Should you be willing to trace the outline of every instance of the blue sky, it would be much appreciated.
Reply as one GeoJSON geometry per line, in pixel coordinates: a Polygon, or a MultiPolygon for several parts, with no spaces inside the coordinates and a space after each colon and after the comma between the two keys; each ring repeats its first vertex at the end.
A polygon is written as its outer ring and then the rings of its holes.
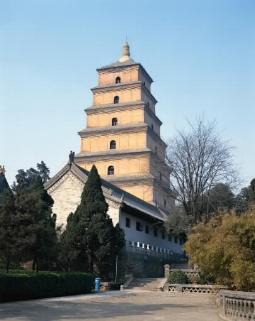
{"type": "Polygon", "coordinates": [[[216,120],[220,134],[235,147],[235,160],[246,185],[255,175],[255,33],[255,0],[157,0],[131,0],[127,1],[103,0],[38,0],[8,1],[0,0],[0,163],[6,166],[8,180],[12,182],[18,169],[34,166],[39,161],[44,160],[50,168],[52,176],[66,163],[70,149],[78,152],[80,143],[77,132],[86,126],[84,108],[91,106],[92,98],[90,88],[96,85],[97,79],[96,68],[117,60],[120,54],[122,45],[127,35],[131,48],[132,57],[143,64],[154,80],[152,91],[158,100],[157,114],[163,120],[162,135],[165,139],[172,137],[177,130],[187,127],[187,119],[192,120],[202,116],[208,120],[216,120]]]}

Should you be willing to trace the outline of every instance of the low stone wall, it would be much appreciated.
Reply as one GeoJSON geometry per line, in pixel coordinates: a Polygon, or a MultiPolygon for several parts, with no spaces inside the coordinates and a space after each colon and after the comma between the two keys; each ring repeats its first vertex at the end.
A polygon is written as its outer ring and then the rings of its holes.
{"type": "Polygon", "coordinates": [[[249,292],[223,290],[219,292],[218,298],[218,302],[220,311],[220,316],[223,320],[232,321],[241,321],[245,320],[248,321],[255,321],[255,293],[249,292]]]}
{"type": "Polygon", "coordinates": [[[209,294],[207,293],[215,294],[219,292],[220,290],[225,289],[226,289],[226,287],[219,285],[208,285],[188,284],[172,284],[166,283],[165,288],[164,286],[164,291],[173,292],[190,293],[209,294]]]}

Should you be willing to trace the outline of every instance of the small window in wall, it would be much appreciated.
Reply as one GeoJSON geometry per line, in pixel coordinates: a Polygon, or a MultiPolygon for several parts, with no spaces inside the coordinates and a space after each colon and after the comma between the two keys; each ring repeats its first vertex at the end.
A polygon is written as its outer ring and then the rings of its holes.
{"type": "Polygon", "coordinates": [[[145,227],[145,233],[148,234],[149,234],[149,226],[147,224],[145,227]]]}
{"type": "Polygon", "coordinates": [[[171,242],[172,242],[172,237],[169,233],[168,237],[168,241],[171,242]]]}
{"type": "Polygon", "coordinates": [[[164,207],[166,208],[167,203],[165,199],[164,200],[164,207]]]}
{"type": "Polygon", "coordinates": [[[121,83],[121,79],[118,75],[118,77],[116,77],[115,82],[117,84],[121,83]]]}
{"type": "Polygon", "coordinates": [[[116,142],[117,141],[114,140],[110,141],[110,149],[116,149],[116,142]]]}
{"type": "Polygon", "coordinates": [[[156,145],[155,147],[155,152],[156,156],[158,152],[158,149],[156,145]]]}
{"type": "Polygon", "coordinates": [[[112,165],[108,167],[107,174],[110,175],[114,175],[114,165],[113,167],[112,165]]]}
{"type": "Polygon", "coordinates": [[[130,228],[131,225],[130,218],[126,217],[126,224],[125,224],[127,228],[130,228]]]}
{"type": "Polygon", "coordinates": [[[162,174],[163,173],[159,172],[159,179],[162,180],[162,174]]]}
{"type": "Polygon", "coordinates": [[[114,99],[114,104],[118,104],[119,102],[119,96],[115,96],[114,99]]]}
{"type": "Polygon", "coordinates": [[[137,221],[136,224],[136,230],[138,231],[142,231],[143,227],[142,229],[142,225],[141,222],[137,221]]]}
{"type": "Polygon", "coordinates": [[[151,129],[154,130],[154,126],[155,125],[151,124],[151,129]]]}
{"type": "Polygon", "coordinates": [[[161,236],[164,241],[165,238],[165,233],[166,232],[162,231],[161,236]]]}
{"type": "Polygon", "coordinates": [[[176,235],[174,238],[174,242],[177,243],[178,243],[178,237],[176,235]]]}
{"type": "Polygon", "coordinates": [[[112,118],[112,126],[117,126],[118,122],[118,119],[116,118],[112,118]]]}
{"type": "Polygon", "coordinates": [[[158,236],[158,232],[157,228],[154,228],[154,236],[157,237],[158,236]]]}

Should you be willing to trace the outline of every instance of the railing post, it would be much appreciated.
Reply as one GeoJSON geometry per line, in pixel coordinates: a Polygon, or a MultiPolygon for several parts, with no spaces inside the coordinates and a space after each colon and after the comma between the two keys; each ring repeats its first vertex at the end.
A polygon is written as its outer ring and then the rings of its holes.
{"type": "Polygon", "coordinates": [[[169,279],[168,278],[170,273],[170,265],[169,264],[165,264],[164,267],[164,274],[165,278],[169,279]]]}

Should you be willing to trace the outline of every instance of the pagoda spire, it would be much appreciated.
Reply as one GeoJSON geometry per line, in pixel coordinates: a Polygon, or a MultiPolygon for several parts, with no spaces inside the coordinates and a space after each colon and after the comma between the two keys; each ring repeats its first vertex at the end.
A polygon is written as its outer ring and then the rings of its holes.
{"type": "Polygon", "coordinates": [[[122,52],[122,56],[120,57],[119,62],[125,62],[129,60],[130,60],[130,48],[128,43],[127,40],[123,46],[122,52]]]}

